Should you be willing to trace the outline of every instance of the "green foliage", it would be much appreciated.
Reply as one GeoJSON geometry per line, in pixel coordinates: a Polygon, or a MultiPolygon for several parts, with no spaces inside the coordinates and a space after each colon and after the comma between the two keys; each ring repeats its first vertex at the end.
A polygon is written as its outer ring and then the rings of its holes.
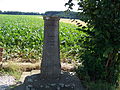
{"type": "MultiPolygon", "coordinates": [[[[84,53],[81,57],[81,58],[83,62],[84,68],[92,81],[97,81],[101,80],[112,84],[117,84],[118,82],[118,78],[120,74],[120,53],[117,52],[120,51],[120,26],[119,28],[120,22],[120,10],[119,12],[120,6],[120,0],[78,0],[79,10],[82,10],[84,15],[87,17],[84,21],[87,22],[87,28],[85,27],[82,28],[84,29],[78,29],[80,30],[88,34],[88,35],[86,38],[86,39],[82,45],[83,48],[85,48],[84,53]]],[[[71,6],[73,5],[71,4],[73,0],[69,0],[69,1],[68,5],[71,6]]]]}
{"type": "Polygon", "coordinates": [[[79,42],[81,42],[82,41],[84,36],[86,36],[86,34],[80,31],[76,30],[77,27],[73,25],[69,24],[61,23],[60,26],[60,46],[61,54],[64,54],[65,56],[63,56],[63,60],[64,58],[65,57],[65,59],[73,59],[79,61],[77,60],[81,60],[79,58],[81,54],[79,53],[82,53],[82,49],[79,42]]]}
{"type": "MultiPolygon", "coordinates": [[[[15,58],[32,59],[40,59],[42,55],[43,37],[43,30],[44,28],[43,21],[40,17],[42,16],[26,16],[20,15],[22,16],[16,15],[0,15],[0,47],[3,47],[4,49],[4,58],[6,59],[15,58]]],[[[77,57],[79,54],[79,50],[77,49],[80,49],[79,42],[82,38],[80,38],[84,36],[84,33],[74,29],[76,29],[76,26],[74,25],[64,23],[60,23],[60,41],[61,57],[62,59],[67,58],[65,59],[70,59],[79,58],[77,57]]]]}
{"type": "Polygon", "coordinates": [[[27,58],[36,58],[38,59],[40,55],[38,54],[40,54],[42,49],[43,33],[43,25],[42,20],[38,20],[40,19],[36,16],[15,16],[9,15],[11,16],[7,15],[0,15],[0,22],[1,20],[0,25],[0,47],[3,47],[5,49],[4,54],[4,58],[8,59],[16,57],[27,58]]]}
{"type": "Polygon", "coordinates": [[[90,90],[116,90],[115,86],[112,86],[111,84],[104,82],[99,81],[97,82],[92,82],[86,83],[87,85],[87,89],[90,90]],[[101,87],[102,87],[102,88],[101,89],[101,87]]]}

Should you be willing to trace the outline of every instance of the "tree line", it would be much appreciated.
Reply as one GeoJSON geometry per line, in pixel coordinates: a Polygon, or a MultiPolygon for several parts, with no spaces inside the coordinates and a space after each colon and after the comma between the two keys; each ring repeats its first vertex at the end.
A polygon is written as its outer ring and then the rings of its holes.
{"type": "Polygon", "coordinates": [[[14,11],[1,11],[0,9],[0,14],[4,14],[15,15],[41,15],[54,16],[60,16],[58,17],[63,18],[76,19],[82,19],[84,16],[83,17],[82,13],[75,12],[71,11],[46,11],[45,13],[33,12],[28,12],[14,11]],[[80,16],[81,16],[81,17],[80,18],[80,16]]]}
{"type": "Polygon", "coordinates": [[[0,14],[4,14],[17,15],[42,15],[40,13],[36,12],[26,12],[14,11],[1,11],[0,9],[0,14]]]}

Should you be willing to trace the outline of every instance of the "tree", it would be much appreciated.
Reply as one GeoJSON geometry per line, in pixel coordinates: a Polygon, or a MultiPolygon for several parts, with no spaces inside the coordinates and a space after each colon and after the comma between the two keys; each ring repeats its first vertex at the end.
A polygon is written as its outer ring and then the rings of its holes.
{"type": "Polygon", "coordinates": [[[2,13],[1,9],[0,11],[0,15],[2,13]]]}
{"type": "MultiPolygon", "coordinates": [[[[85,42],[82,45],[82,47],[86,47],[84,49],[84,53],[81,57],[83,62],[84,69],[87,73],[92,81],[102,80],[102,81],[110,83],[114,85],[115,85],[118,83],[118,79],[120,74],[120,52],[119,54],[120,48],[120,10],[119,12],[120,6],[120,0],[78,0],[79,9],[77,10],[81,10],[83,13],[87,18],[84,19],[85,22],[87,22],[87,27],[83,27],[82,29],[78,29],[80,30],[87,33],[89,35],[85,38],[85,42]]],[[[65,4],[69,6],[69,9],[72,9],[73,4],[73,0],[69,0],[68,3],[65,4]]]]}

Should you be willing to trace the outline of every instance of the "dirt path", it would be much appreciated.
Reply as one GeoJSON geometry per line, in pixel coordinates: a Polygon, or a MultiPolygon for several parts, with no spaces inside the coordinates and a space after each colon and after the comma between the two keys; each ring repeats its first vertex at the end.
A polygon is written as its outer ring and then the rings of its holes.
{"type": "Polygon", "coordinates": [[[60,22],[62,22],[74,24],[77,25],[75,24],[79,23],[83,26],[86,26],[86,23],[80,20],[76,19],[74,21],[71,19],[62,19],[64,18],[60,19],[60,22]]]}
{"type": "MultiPolygon", "coordinates": [[[[27,63],[13,62],[5,62],[7,63],[3,63],[2,66],[3,68],[7,68],[13,66],[11,65],[16,65],[14,66],[18,67],[23,71],[28,71],[35,70],[39,70],[40,68],[40,63],[42,62],[32,63],[27,63]],[[11,63],[13,64],[10,64],[11,63]]],[[[73,71],[75,67],[73,64],[63,63],[61,63],[61,69],[65,71],[73,71]]]]}

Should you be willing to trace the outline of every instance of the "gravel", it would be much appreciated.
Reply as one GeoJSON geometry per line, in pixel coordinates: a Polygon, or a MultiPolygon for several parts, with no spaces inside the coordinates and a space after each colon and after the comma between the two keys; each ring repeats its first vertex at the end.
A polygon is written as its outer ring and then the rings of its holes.
{"type": "Polygon", "coordinates": [[[8,88],[10,85],[14,85],[15,83],[15,78],[12,76],[4,75],[6,76],[0,76],[0,90],[4,90],[8,88]]]}

